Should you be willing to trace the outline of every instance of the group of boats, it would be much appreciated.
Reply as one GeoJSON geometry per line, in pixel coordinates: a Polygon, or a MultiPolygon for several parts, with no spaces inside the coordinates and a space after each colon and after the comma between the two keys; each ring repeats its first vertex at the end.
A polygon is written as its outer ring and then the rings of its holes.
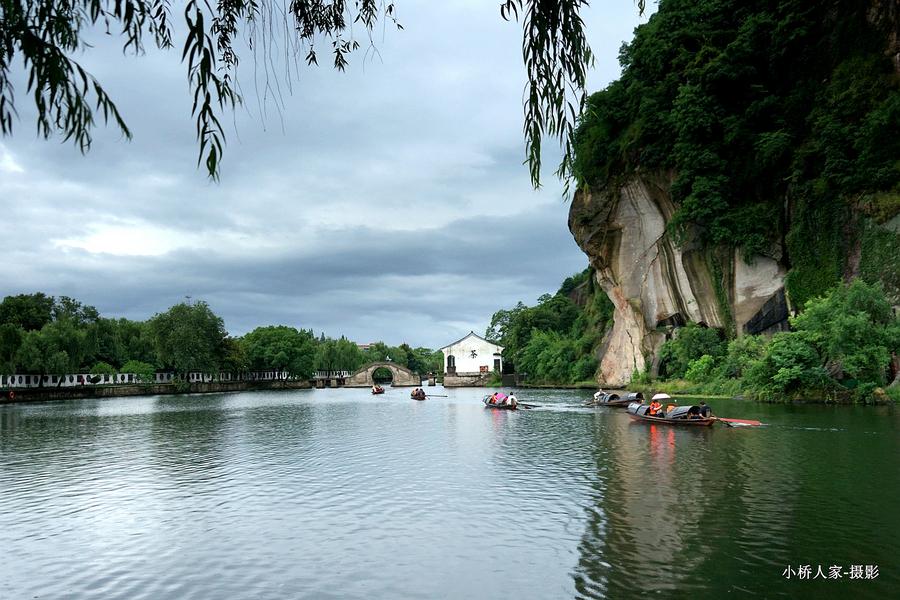
{"type": "Polygon", "coordinates": [[[698,405],[678,405],[677,401],[667,394],[659,393],[654,395],[649,404],[645,404],[643,393],[637,392],[623,395],[600,390],[594,394],[592,401],[588,402],[586,406],[626,407],[630,417],[635,420],[674,425],[700,427],[713,425],[717,421],[722,422],[731,427],[761,425],[760,421],[750,420],[723,418],[713,415],[710,407],[703,402],[698,405]]]}
{"type": "Polygon", "coordinates": [[[701,426],[710,426],[718,419],[713,416],[710,408],[703,403],[702,405],[677,405],[677,401],[667,394],[659,393],[654,395],[648,405],[644,403],[644,396],[640,391],[623,395],[600,390],[593,395],[593,400],[585,405],[590,406],[625,407],[631,419],[676,425],[701,426]]]}
{"type": "MultiPolygon", "coordinates": [[[[590,407],[613,407],[626,408],[629,416],[634,420],[673,425],[697,427],[709,426],[718,421],[731,427],[755,425],[762,425],[760,421],[721,418],[713,415],[710,407],[703,402],[698,405],[679,405],[677,401],[667,394],[659,393],[653,395],[649,404],[645,402],[644,395],[640,392],[625,393],[621,394],[600,390],[583,406],[590,407]]],[[[501,392],[496,392],[483,397],[483,402],[486,408],[501,410],[516,410],[520,408],[534,408],[538,405],[520,403],[512,393],[508,395],[501,392]]],[[[428,395],[423,388],[416,388],[409,394],[413,400],[424,401],[428,395]]],[[[377,384],[372,387],[372,394],[383,394],[385,389],[377,384]]]]}

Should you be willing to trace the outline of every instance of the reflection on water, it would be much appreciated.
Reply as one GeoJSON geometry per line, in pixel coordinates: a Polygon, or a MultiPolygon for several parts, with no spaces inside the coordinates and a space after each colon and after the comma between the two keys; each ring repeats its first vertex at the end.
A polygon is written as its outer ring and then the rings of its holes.
{"type": "Polygon", "coordinates": [[[415,403],[402,388],[374,398],[365,390],[339,389],[97,400],[0,407],[0,598],[422,598],[445,597],[535,598],[722,597],[887,597],[900,581],[898,416],[892,408],[759,405],[713,400],[719,415],[763,419],[766,428],[675,428],[630,420],[624,410],[577,408],[588,392],[524,390],[519,398],[544,405],[537,410],[512,412],[483,409],[480,390],[448,390],[448,396],[415,403]],[[875,580],[799,581],[781,576],[786,566],[879,565],[875,580]]]}

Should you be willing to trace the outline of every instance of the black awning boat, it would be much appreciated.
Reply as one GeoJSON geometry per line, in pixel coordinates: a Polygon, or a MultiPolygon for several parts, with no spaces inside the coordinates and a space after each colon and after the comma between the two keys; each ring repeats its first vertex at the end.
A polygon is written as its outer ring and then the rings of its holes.
{"type": "Polygon", "coordinates": [[[601,391],[594,395],[593,399],[588,405],[593,406],[627,407],[632,402],[643,402],[643,396],[641,392],[629,393],[623,397],[615,393],[607,393],[601,391]]]}
{"type": "Polygon", "coordinates": [[[711,426],[717,419],[707,413],[707,417],[703,415],[703,409],[699,406],[675,406],[666,412],[663,408],[655,415],[648,414],[651,406],[638,402],[632,402],[627,408],[629,415],[632,419],[664,424],[690,426],[711,426]]]}

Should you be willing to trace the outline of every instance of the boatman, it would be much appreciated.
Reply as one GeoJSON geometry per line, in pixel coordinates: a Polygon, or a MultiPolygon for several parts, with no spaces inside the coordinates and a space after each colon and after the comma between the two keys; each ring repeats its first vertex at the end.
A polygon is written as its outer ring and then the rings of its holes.
{"type": "Polygon", "coordinates": [[[659,401],[655,399],[653,399],[650,404],[647,411],[650,416],[657,416],[657,414],[661,408],[661,405],[659,401]]]}
{"type": "Polygon", "coordinates": [[[510,406],[515,407],[517,406],[517,399],[513,392],[511,391],[507,397],[506,400],[506,404],[510,406]]]}

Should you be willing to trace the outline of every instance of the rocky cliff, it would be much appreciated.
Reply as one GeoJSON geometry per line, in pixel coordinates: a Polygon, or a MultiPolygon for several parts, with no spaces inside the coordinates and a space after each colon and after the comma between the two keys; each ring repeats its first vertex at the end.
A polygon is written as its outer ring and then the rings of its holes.
{"type": "Polygon", "coordinates": [[[606,385],[624,386],[633,374],[649,367],[655,375],[657,350],[674,328],[691,321],[753,334],[785,327],[787,315],[784,293],[785,267],[774,256],[755,256],[749,264],[735,251],[728,251],[725,257],[703,246],[699,239],[678,244],[668,235],[666,226],[675,209],[668,191],[670,182],[663,178],[635,176],[621,187],[577,193],[570,208],[569,227],[596,272],[597,281],[615,305],[614,326],[602,343],[599,377],[606,385]]]}
{"type": "Polygon", "coordinates": [[[858,277],[883,284],[888,296],[900,304],[900,238],[895,227],[900,209],[900,26],[896,0],[837,0],[833,2],[749,0],[660,0],[657,11],[621,51],[622,77],[588,99],[575,134],[572,172],[579,189],[570,208],[569,227],[596,272],[597,281],[615,305],[614,325],[598,350],[600,381],[621,386],[636,372],[658,370],[658,350],[674,329],[691,321],[722,329],[730,336],[785,329],[788,314],[839,283],[858,277]]]}

